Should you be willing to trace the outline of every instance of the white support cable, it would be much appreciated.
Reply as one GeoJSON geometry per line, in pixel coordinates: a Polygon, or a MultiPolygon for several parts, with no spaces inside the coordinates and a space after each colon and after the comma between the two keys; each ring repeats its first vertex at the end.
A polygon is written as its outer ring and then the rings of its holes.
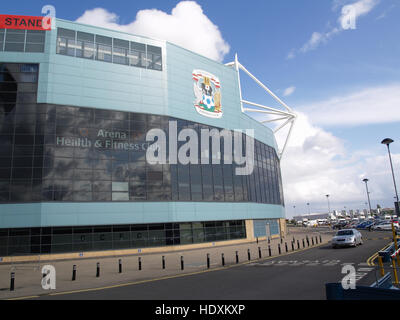
{"type": "Polygon", "coordinates": [[[274,131],[275,134],[290,122],[293,120],[291,118],[289,119],[281,125],[276,129],[274,131]]]}
{"type": "Polygon", "coordinates": [[[251,102],[244,100],[241,101],[244,103],[253,106],[261,108],[268,110],[274,111],[280,113],[280,114],[293,115],[293,113],[287,112],[274,108],[269,107],[259,104],[251,102]]]}
{"type": "Polygon", "coordinates": [[[260,110],[254,109],[244,108],[244,111],[249,112],[259,113],[264,114],[269,114],[274,115],[281,116],[284,114],[280,113],[271,111],[264,110],[260,110]]]}
{"type": "Polygon", "coordinates": [[[284,121],[281,125],[273,130],[274,136],[279,131],[288,125],[290,125],[290,127],[284,143],[282,149],[278,151],[279,160],[281,159],[286,148],[289,140],[291,136],[295,123],[297,119],[297,116],[289,106],[287,105],[278,97],[266,86],[245,68],[238,60],[237,54],[235,54],[235,61],[225,64],[226,66],[230,67],[234,67],[237,73],[238,81],[239,93],[240,97],[241,109],[243,113],[247,112],[256,113],[263,115],[276,116],[277,118],[271,118],[263,120],[257,120],[262,124],[280,121],[284,121]],[[242,99],[242,93],[240,77],[240,70],[242,70],[262,88],[284,108],[284,111],[276,108],[270,107],[242,99]],[[243,107],[244,104],[250,107],[243,107]]]}
{"type": "Polygon", "coordinates": [[[285,120],[289,118],[287,117],[282,117],[284,118],[279,118],[268,120],[261,121],[261,123],[264,123],[262,124],[272,122],[283,120],[285,120]]]}
{"type": "Polygon", "coordinates": [[[291,123],[288,135],[287,134],[286,140],[282,149],[279,155],[279,158],[282,159],[283,154],[286,149],[288,142],[291,136],[292,130],[296,121],[296,116],[291,123]]]}
{"type": "Polygon", "coordinates": [[[239,63],[239,67],[245,72],[258,84],[265,90],[278,102],[289,112],[293,112],[291,108],[288,106],[279,98],[267,87],[259,80],[247,70],[244,66],[239,63]]]}

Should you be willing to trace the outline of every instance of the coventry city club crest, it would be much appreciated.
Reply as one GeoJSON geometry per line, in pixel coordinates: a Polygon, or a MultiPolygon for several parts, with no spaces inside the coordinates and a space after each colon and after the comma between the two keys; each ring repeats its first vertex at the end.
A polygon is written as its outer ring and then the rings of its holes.
{"type": "Polygon", "coordinates": [[[195,106],[198,113],[205,116],[212,118],[221,118],[223,114],[222,109],[221,103],[220,82],[218,78],[211,74],[207,72],[200,70],[194,70],[192,74],[194,82],[195,106]]]}

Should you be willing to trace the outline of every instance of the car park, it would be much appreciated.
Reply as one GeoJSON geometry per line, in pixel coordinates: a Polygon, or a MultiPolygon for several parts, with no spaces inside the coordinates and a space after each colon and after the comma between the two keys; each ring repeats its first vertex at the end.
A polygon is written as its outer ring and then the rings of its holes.
{"type": "Polygon", "coordinates": [[[340,229],[332,239],[331,243],[333,248],[348,246],[350,246],[357,247],[355,246],[360,245],[363,243],[361,234],[358,230],[354,229],[342,229],[341,231],[340,229]]]}
{"type": "MultiPolygon", "coordinates": [[[[387,221],[384,221],[384,222],[377,224],[371,227],[371,230],[378,231],[391,231],[392,229],[392,223],[387,221]]],[[[394,227],[396,231],[397,230],[399,229],[399,225],[398,223],[394,223],[394,227]]]]}

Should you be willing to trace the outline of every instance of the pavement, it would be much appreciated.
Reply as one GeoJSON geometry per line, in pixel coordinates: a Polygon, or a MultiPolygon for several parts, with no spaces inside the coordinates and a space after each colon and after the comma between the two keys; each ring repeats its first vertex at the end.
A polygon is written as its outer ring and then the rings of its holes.
{"type": "MultiPolygon", "coordinates": [[[[386,246],[388,242],[386,234],[362,232],[366,238],[363,245],[352,248],[333,249],[326,241],[313,247],[286,253],[276,256],[246,261],[236,265],[233,258],[229,258],[229,264],[224,267],[216,265],[213,269],[205,271],[204,267],[190,273],[165,276],[145,281],[128,282],[106,287],[79,290],[68,292],[45,294],[31,298],[43,300],[145,300],[149,301],[192,300],[224,301],[237,300],[326,300],[325,284],[331,282],[340,283],[347,274],[342,267],[350,265],[354,267],[356,284],[369,286],[375,281],[379,275],[377,267],[371,265],[369,258],[376,252],[386,246]]],[[[323,239],[328,241],[328,232],[323,239]]]]}
{"type": "MultiPolygon", "coordinates": [[[[333,231],[328,228],[289,228],[289,232],[285,239],[274,239],[270,241],[262,241],[235,245],[214,247],[210,245],[208,248],[166,253],[138,254],[127,256],[89,259],[83,258],[75,260],[12,264],[0,264],[0,299],[37,298],[53,297],[61,299],[66,293],[81,292],[96,292],[98,288],[106,288],[127,287],[133,284],[150,284],[154,281],[172,279],[178,280],[182,277],[198,275],[204,277],[206,272],[213,271],[219,272],[234,266],[239,266],[259,261],[259,247],[263,258],[269,258],[269,246],[273,257],[278,257],[286,255],[285,242],[288,247],[288,253],[292,252],[291,240],[295,239],[294,250],[301,254],[307,247],[306,237],[308,236],[310,248],[314,238],[314,247],[320,246],[320,235],[323,244],[327,244],[331,239],[333,231]],[[42,276],[41,272],[43,265],[53,265],[56,271],[56,289],[44,290],[41,285],[42,276]],[[15,272],[15,291],[10,291],[10,272],[15,272]],[[76,280],[72,282],[72,273],[73,265],[76,265],[76,280]],[[96,277],[96,264],[100,262],[100,276],[96,277]],[[207,253],[210,257],[210,269],[207,269],[207,253]],[[119,273],[119,262],[120,258],[122,263],[122,273],[119,273]],[[181,270],[181,256],[184,260],[184,270],[181,270]],[[162,268],[162,255],[165,259],[165,269],[162,268]],[[141,270],[139,270],[138,262],[139,256],[141,260],[141,270]],[[224,254],[225,266],[222,266],[222,254],[224,254]],[[236,251],[238,252],[239,264],[236,263],[236,251]],[[280,256],[278,252],[278,246],[282,247],[280,256]],[[248,258],[248,250],[250,250],[250,262],[248,258]],[[299,239],[300,249],[296,246],[299,239]],[[317,237],[318,243],[317,245],[314,237],[317,237]],[[303,238],[305,243],[305,248],[303,248],[303,238]]],[[[133,299],[141,298],[140,293],[129,297],[133,299]]]]}

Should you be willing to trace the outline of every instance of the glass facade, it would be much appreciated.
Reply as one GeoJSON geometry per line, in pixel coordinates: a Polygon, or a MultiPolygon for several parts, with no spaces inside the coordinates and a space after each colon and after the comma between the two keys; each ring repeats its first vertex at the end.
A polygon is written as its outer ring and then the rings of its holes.
{"type": "Polygon", "coordinates": [[[61,28],[57,28],[57,54],[65,55],[82,58],[107,62],[155,70],[162,71],[162,50],[160,47],[119,39],[98,35],[61,28]]]}
{"type": "MultiPolygon", "coordinates": [[[[255,140],[255,165],[253,173],[248,176],[239,176],[235,174],[236,164],[208,164],[188,165],[176,164],[150,165],[146,159],[146,152],[151,143],[146,141],[146,133],[152,129],[163,129],[167,134],[170,121],[176,121],[178,131],[187,128],[195,129],[200,137],[200,129],[221,129],[184,120],[163,116],[57,105],[36,104],[38,65],[30,64],[0,64],[0,203],[40,202],[53,201],[83,202],[136,201],[171,201],[252,202],[283,205],[282,187],[278,158],[274,149],[255,140]]],[[[224,156],[224,139],[220,139],[221,160],[224,156]]],[[[178,147],[186,143],[179,142],[178,147]]]]}
{"type": "Polygon", "coordinates": [[[45,42],[45,30],[28,30],[6,29],[0,29],[0,51],[15,52],[44,52],[45,42]]]}
{"type": "Polygon", "coordinates": [[[246,238],[245,221],[239,221],[196,222],[157,224],[125,225],[91,226],[67,227],[22,228],[18,229],[0,229],[0,256],[7,256],[29,254],[62,253],[72,252],[123,249],[178,245],[222,241],[246,238]]]}

